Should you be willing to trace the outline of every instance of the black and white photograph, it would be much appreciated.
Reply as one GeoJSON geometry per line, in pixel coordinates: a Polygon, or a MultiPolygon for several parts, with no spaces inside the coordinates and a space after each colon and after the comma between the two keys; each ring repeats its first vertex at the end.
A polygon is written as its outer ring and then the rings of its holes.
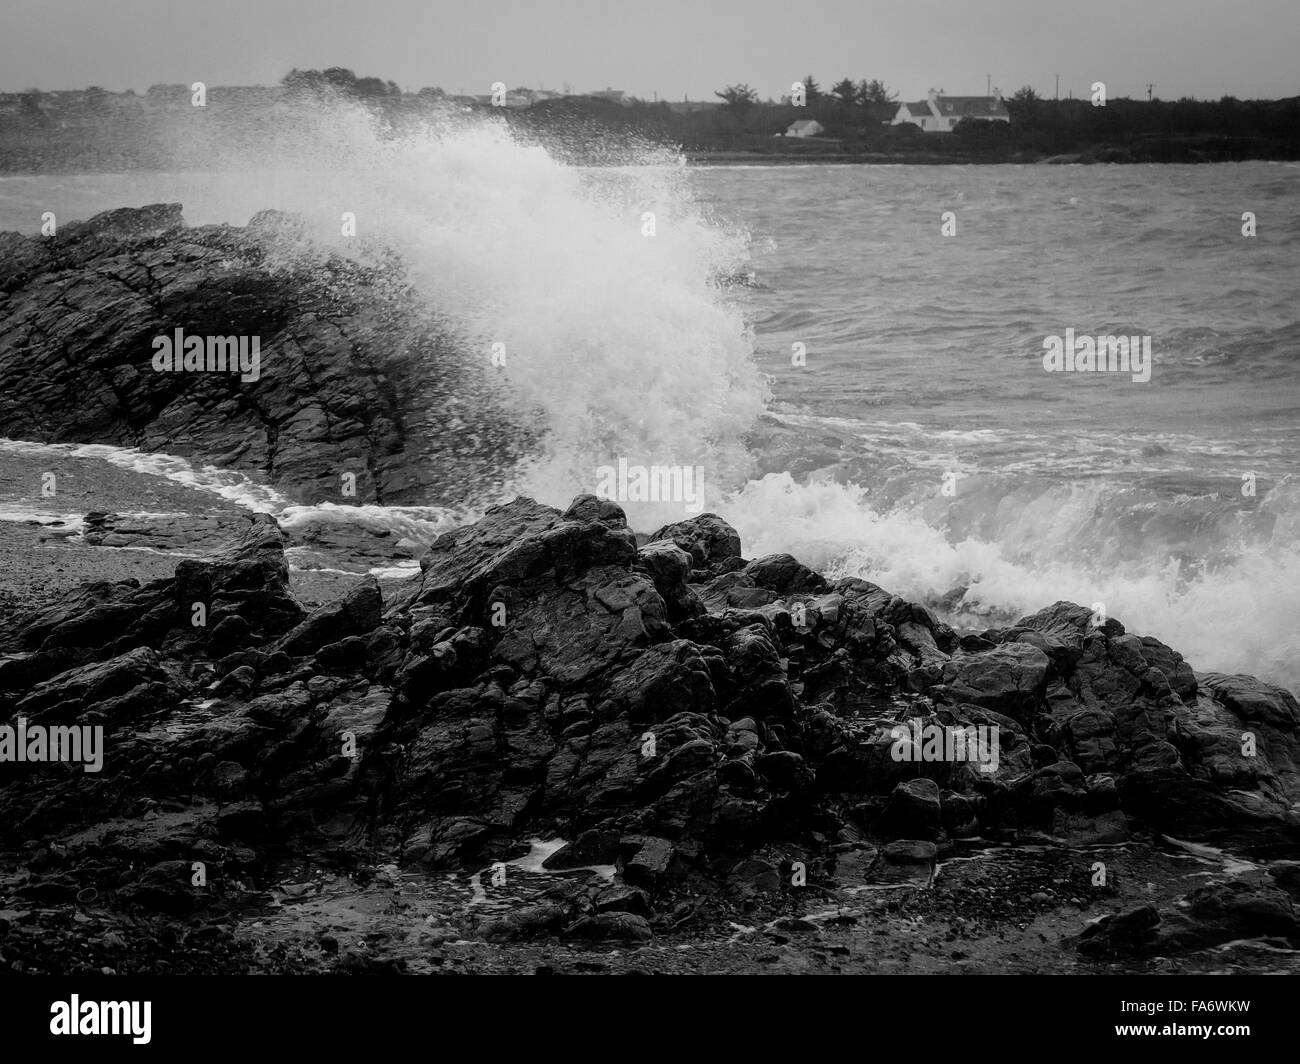
{"type": "MultiPolygon", "coordinates": [[[[224,1046],[226,1015],[296,993],[327,1041],[333,1011],[363,1000],[375,1024],[425,1010],[421,976],[868,976],[853,997],[1025,1013],[1023,1033],[1079,1046],[1258,1046],[1288,1017],[1282,975],[1300,975],[1300,13],[1294,0],[989,0],[985,3],[687,0],[4,0],[0,12],[0,971],[26,1004],[0,1000],[0,1028],[38,1048],[177,1047],[182,1009],[224,1046]]],[[[917,1017],[933,1047],[966,1045],[963,1020],[917,1017]]],[[[437,1004],[451,1032],[483,983],[437,1004]]]]}

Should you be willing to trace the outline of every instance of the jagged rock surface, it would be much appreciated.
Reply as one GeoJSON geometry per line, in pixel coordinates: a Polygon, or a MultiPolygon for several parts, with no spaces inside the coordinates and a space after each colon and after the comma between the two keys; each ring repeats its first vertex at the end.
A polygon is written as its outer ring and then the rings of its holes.
{"type": "Polygon", "coordinates": [[[0,436],[46,442],[111,443],[184,455],[246,471],[257,471],[301,501],[413,503],[461,500],[467,484],[495,482],[516,455],[520,429],[496,412],[482,380],[487,360],[465,358],[442,324],[423,311],[396,263],[386,258],[368,266],[312,248],[298,219],[272,211],[261,212],[246,226],[186,226],[178,203],[115,210],[63,226],[50,238],[0,232],[0,436]],[[187,336],[257,336],[260,344],[260,378],[252,382],[230,372],[159,372],[152,367],[154,337],[173,337],[178,328],[187,336]],[[344,494],[343,475],[355,476],[355,494],[344,494]]]}
{"type": "MultiPolygon", "coordinates": [[[[0,660],[0,719],[104,725],[108,736],[104,771],[96,776],[30,764],[0,764],[0,846],[39,836],[58,839],[69,865],[147,864],[122,898],[173,906],[166,862],[247,860],[271,845],[308,853],[389,854],[411,868],[473,868],[517,853],[530,836],[552,834],[575,840],[560,864],[616,863],[624,879],[601,912],[560,908],[532,914],[525,933],[564,932],[583,939],[643,939],[641,911],[686,877],[759,889],[776,875],[771,848],[850,858],[874,840],[890,862],[933,861],[936,843],[969,836],[1050,838],[1075,845],[1155,830],[1275,858],[1300,852],[1300,707],[1288,692],[1245,676],[1196,675],[1174,650],[1061,601],[1005,629],[959,635],[928,611],[863,580],[828,581],[784,554],[745,562],[712,514],[639,546],[617,507],[581,496],[565,513],[521,498],[439,538],[421,561],[421,572],[384,607],[374,580],[362,579],[344,601],[306,616],[289,593],[281,532],[269,517],[254,518],[241,543],[145,587],[97,584],[27,618],[10,637],[20,649],[0,660]],[[909,719],[946,728],[998,727],[1001,739],[995,771],[967,761],[899,762],[891,729],[909,719]],[[170,819],[163,838],[137,819],[148,810],[170,819]],[[207,625],[193,625],[193,603],[205,604],[207,625]]],[[[1121,931],[1155,941],[1159,919],[1141,914],[1091,936],[1102,950],[1121,931]]],[[[1262,922],[1289,934],[1289,904],[1270,899],[1262,922]]],[[[1205,939],[1165,921],[1176,944],[1205,939]]],[[[521,934],[518,914],[492,934],[521,934]]]]}

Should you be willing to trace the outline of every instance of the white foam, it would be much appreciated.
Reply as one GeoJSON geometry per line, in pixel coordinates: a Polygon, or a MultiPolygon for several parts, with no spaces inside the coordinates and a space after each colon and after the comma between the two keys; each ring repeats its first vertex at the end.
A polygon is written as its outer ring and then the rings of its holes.
{"type": "Polygon", "coordinates": [[[0,452],[32,457],[99,459],[129,471],[163,478],[196,490],[216,495],[247,509],[258,512],[277,513],[289,505],[289,500],[268,486],[256,482],[242,473],[209,465],[197,467],[187,459],[160,452],[143,452],[136,449],[103,444],[50,444],[0,438],[0,452]]]}
{"type": "Polygon", "coordinates": [[[1300,573],[1300,510],[1294,503],[1294,486],[1277,488],[1261,505],[1274,518],[1268,540],[1246,540],[1218,567],[1187,571],[1172,559],[1156,564],[1136,544],[1124,563],[1122,551],[1095,562],[1090,542],[1080,538],[1097,503],[1101,485],[1062,488],[1010,509],[999,525],[996,542],[977,536],[951,537],[939,527],[946,500],[939,500],[928,514],[921,504],[877,510],[865,489],[826,481],[801,484],[787,474],[773,474],[751,483],[724,501],[721,510],[740,533],[747,558],[785,551],[828,576],[861,576],[903,597],[932,604],[958,596],[953,619],[971,627],[1000,625],[1063,599],[1089,606],[1099,601],[1131,631],[1157,637],[1180,652],[1197,671],[1247,672],[1294,688],[1300,687],[1300,573]]]}

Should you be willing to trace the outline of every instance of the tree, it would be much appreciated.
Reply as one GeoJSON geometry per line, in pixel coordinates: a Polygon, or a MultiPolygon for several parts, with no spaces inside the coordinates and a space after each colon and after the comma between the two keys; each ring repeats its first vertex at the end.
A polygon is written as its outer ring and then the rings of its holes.
{"type": "Polygon", "coordinates": [[[1041,97],[1032,87],[1026,85],[1019,89],[1004,101],[1012,120],[1018,123],[1036,124],[1039,120],[1041,97]]]}
{"type": "Polygon", "coordinates": [[[887,105],[896,102],[898,98],[897,93],[891,92],[885,84],[878,79],[874,79],[869,82],[864,79],[858,86],[858,96],[861,103],[868,106],[875,105],[887,105]]]}
{"type": "Polygon", "coordinates": [[[723,100],[726,107],[735,111],[744,111],[758,101],[757,92],[746,84],[727,86],[723,91],[713,93],[723,100]]]}
{"type": "Polygon", "coordinates": [[[323,87],[323,80],[320,70],[302,70],[294,68],[281,79],[281,84],[287,89],[316,91],[323,87]]]}
{"type": "Polygon", "coordinates": [[[850,78],[846,77],[832,87],[832,93],[845,108],[854,106],[858,101],[858,88],[850,78]]]}
{"type": "Polygon", "coordinates": [[[374,77],[359,78],[350,68],[332,67],[322,71],[313,69],[307,70],[292,69],[280,82],[285,88],[314,92],[332,92],[361,99],[377,99],[400,96],[400,88],[393,82],[374,77]]]}
{"type": "Polygon", "coordinates": [[[807,103],[811,103],[822,98],[824,94],[815,80],[812,75],[807,75],[802,82],[804,87],[805,99],[807,103]]]}
{"type": "Polygon", "coordinates": [[[350,90],[356,95],[365,98],[382,98],[388,96],[400,96],[400,89],[392,80],[385,81],[376,77],[357,78],[350,90]]]}

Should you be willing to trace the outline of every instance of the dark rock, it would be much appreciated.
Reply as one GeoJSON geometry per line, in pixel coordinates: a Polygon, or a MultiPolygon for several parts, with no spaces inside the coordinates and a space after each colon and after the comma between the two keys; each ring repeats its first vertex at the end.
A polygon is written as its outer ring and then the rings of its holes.
{"type": "Polygon", "coordinates": [[[627,860],[623,868],[623,878],[630,885],[652,888],[657,886],[667,877],[674,854],[673,843],[660,838],[647,838],[641,844],[632,857],[627,860]]]}
{"type": "Polygon", "coordinates": [[[621,911],[600,913],[582,918],[564,930],[564,938],[589,941],[644,941],[652,938],[652,931],[645,918],[634,913],[621,911]]]}
{"type": "Polygon", "coordinates": [[[699,615],[705,608],[687,582],[691,572],[691,556],[671,542],[662,541],[649,543],[638,551],[637,570],[649,576],[653,582],[656,590],[667,605],[669,619],[675,622],[699,615]]]}
{"type": "Polygon", "coordinates": [[[616,529],[627,529],[626,517],[621,507],[614,501],[588,494],[577,496],[561,516],[562,520],[572,520],[584,523],[598,522],[616,529]]]}
{"type": "Polygon", "coordinates": [[[543,901],[511,912],[504,916],[485,923],[479,930],[480,937],[488,942],[504,942],[525,940],[556,931],[570,917],[571,907],[565,903],[553,901],[543,901]]]}
{"type": "Polygon", "coordinates": [[[1155,948],[1161,951],[1200,949],[1235,940],[1272,937],[1284,940],[1293,946],[1300,945],[1300,925],[1290,898],[1276,887],[1237,881],[1210,884],[1192,891],[1180,903],[1178,907],[1162,924],[1155,948]]]}
{"type": "Polygon", "coordinates": [[[321,251],[292,234],[295,225],[258,218],[245,229],[223,225],[186,228],[179,203],[108,211],[85,222],[64,224],[53,237],[5,235],[0,291],[6,319],[0,334],[0,434],[11,438],[111,444],[202,455],[209,462],[261,473],[305,502],[343,501],[341,473],[356,473],[356,502],[465,502],[477,483],[501,479],[528,439],[504,412],[493,411],[485,361],[458,357],[445,328],[411,291],[399,261],[380,266],[321,251]],[[154,336],[172,337],[178,328],[187,336],[257,337],[261,354],[256,381],[236,372],[167,372],[154,369],[154,336]],[[480,401],[455,407],[460,431],[439,433],[427,423],[447,414],[450,397],[474,391],[480,401]]]}
{"type": "Polygon", "coordinates": [[[792,751],[774,751],[758,757],[755,761],[755,768],[772,786],[782,790],[792,790],[808,786],[813,782],[813,775],[802,756],[792,751]]]}
{"type": "Polygon", "coordinates": [[[704,513],[693,518],[663,527],[650,536],[650,542],[671,541],[691,556],[695,565],[701,569],[705,569],[717,563],[741,557],[741,543],[739,535],[734,528],[716,514],[704,513]]]}
{"type": "Polygon", "coordinates": [[[824,590],[827,586],[825,579],[787,554],[774,554],[752,561],[741,571],[742,575],[752,580],[755,586],[782,594],[813,593],[824,590]]]}
{"type": "Polygon", "coordinates": [[[1019,720],[1043,693],[1049,662],[1047,655],[1037,647],[1021,643],[1010,643],[990,650],[972,654],[963,652],[951,658],[943,668],[942,681],[955,698],[999,711],[1019,720]]]}
{"type": "Polygon", "coordinates": [[[626,912],[647,916],[650,912],[650,903],[647,894],[641,889],[620,884],[612,884],[601,891],[594,900],[594,905],[597,912],[626,912]]]}
{"type": "Polygon", "coordinates": [[[572,842],[566,844],[543,861],[543,867],[553,870],[561,870],[600,865],[613,865],[617,858],[620,833],[613,829],[600,830],[594,829],[582,833],[572,842]]]}
{"type": "Polygon", "coordinates": [[[939,788],[935,781],[925,778],[917,778],[897,784],[893,791],[880,822],[880,831],[888,837],[907,839],[937,839],[941,831],[942,821],[939,788]]]}
{"type": "Polygon", "coordinates": [[[733,866],[729,874],[730,881],[738,890],[765,893],[777,892],[781,886],[780,870],[772,862],[756,859],[746,859],[733,866]]]}
{"type": "Polygon", "coordinates": [[[1139,953],[1149,948],[1155,940],[1156,931],[1161,921],[1160,915],[1154,907],[1146,905],[1118,914],[1108,915],[1086,928],[1079,936],[1078,948],[1082,953],[1100,956],[1112,956],[1139,953]]]}
{"type": "Polygon", "coordinates": [[[119,890],[118,895],[122,900],[147,909],[174,915],[183,915],[195,911],[201,904],[199,889],[192,885],[193,872],[190,863],[182,860],[173,860],[155,864],[143,873],[138,879],[119,890]]]}
{"type": "Polygon", "coordinates": [[[336,643],[349,636],[366,636],[381,624],[382,616],[382,598],[377,579],[371,575],[352,588],[341,601],[324,605],[315,611],[281,639],[274,649],[282,651],[292,656],[302,656],[316,652],[326,645],[336,643]]]}
{"type": "Polygon", "coordinates": [[[893,864],[934,864],[937,852],[937,848],[934,843],[922,840],[900,840],[887,844],[881,852],[885,860],[893,864]]]}
{"type": "Polygon", "coordinates": [[[1202,676],[1202,683],[1230,710],[1244,723],[1263,723],[1291,731],[1300,728],[1300,704],[1292,694],[1284,689],[1258,680],[1250,676],[1207,673],[1202,676]]]}
{"type": "MultiPolygon", "coordinates": [[[[1300,848],[1300,715],[1290,694],[1248,678],[1207,674],[1195,690],[1177,652],[1062,602],[1006,628],[960,638],[930,611],[860,579],[829,584],[785,554],[744,563],[718,518],[684,522],[638,551],[618,506],[585,496],[563,512],[520,498],[436,539],[421,559],[421,573],[390,595],[386,614],[372,578],[306,618],[289,591],[283,532],[266,516],[251,519],[231,546],[183,563],[169,580],[90,584],[17,620],[0,667],[0,721],[106,726],[110,771],[95,775],[0,763],[0,841],[14,849],[40,838],[47,872],[78,871],[44,889],[74,898],[89,882],[121,886],[122,901],[189,912],[207,895],[179,895],[167,875],[99,868],[106,851],[139,869],[195,852],[223,858],[238,849],[248,869],[288,853],[305,861],[351,861],[361,851],[418,868],[478,872],[540,836],[573,838],[546,867],[616,866],[623,881],[592,891],[590,877],[562,877],[567,889],[477,928],[491,942],[556,934],[641,940],[633,914],[678,927],[694,914],[681,894],[720,879],[742,911],[763,906],[756,894],[782,890],[781,862],[795,859],[854,884],[882,877],[917,882],[937,860],[936,839],[980,835],[1011,842],[1026,832],[1072,846],[1111,844],[1148,831],[1214,842],[1236,853],[1291,858],[1300,848]],[[995,773],[959,759],[924,765],[893,760],[891,730],[902,716],[950,728],[997,727],[1001,752],[995,773]],[[205,605],[208,625],[190,624],[192,603],[205,605]]],[[[1290,940],[1293,926],[1280,892],[1197,895],[1151,934],[1172,951],[1246,932],[1290,940]]],[[[1087,937],[1102,952],[1147,948],[1145,918],[1115,919],[1087,937]]],[[[1276,864],[1275,881],[1293,890],[1289,866],[1276,864]]]]}

